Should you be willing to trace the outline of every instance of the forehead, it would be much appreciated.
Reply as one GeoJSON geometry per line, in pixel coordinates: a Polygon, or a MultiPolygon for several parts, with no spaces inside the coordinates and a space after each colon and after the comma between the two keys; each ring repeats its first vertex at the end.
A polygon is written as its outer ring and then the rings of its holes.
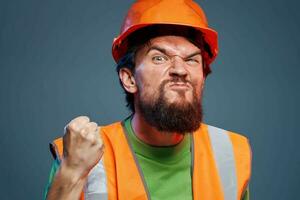
{"type": "Polygon", "coordinates": [[[152,47],[156,46],[162,48],[166,50],[166,52],[173,54],[182,54],[180,55],[190,54],[201,50],[186,38],[181,36],[160,36],[152,39],[148,42],[144,49],[146,50],[152,47]]]}

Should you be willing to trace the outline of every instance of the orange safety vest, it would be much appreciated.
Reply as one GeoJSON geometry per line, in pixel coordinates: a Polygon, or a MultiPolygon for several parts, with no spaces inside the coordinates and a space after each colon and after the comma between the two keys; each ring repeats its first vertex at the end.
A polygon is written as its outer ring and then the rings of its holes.
{"type": "MultiPolygon", "coordinates": [[[[194,200],[240,200],[249,182],[251,171],[251,150],[247,138],[238,134],[204,124],[201,124],[199,129],[193,133],[192,146],[192,158],[193,162],[192,171],[192,191],[194,200]]],[[[121,122],[118,122],[110,125],[101,127],[100,134],[106,147],[101,161],[103,165],[103,169],[105,178],[105,187],[106,198],[110,200],[150,200],[151,198],[145,183],[144,177],[128,139],[125,128],[121,122]]],[[[62,138],[54,140],[51,146],[51,150],[55,158],[61,158],[63,151],[62,138]]],[[[84,199],[84,191],[80,199],[84,199]]],[[[95,182],[95,176],[90,180],[95,182]]],[[[88,182],[88,186],[93,184],[88,182]]],[[[100,184],[95,188],[100,188],[100,184]]]]}

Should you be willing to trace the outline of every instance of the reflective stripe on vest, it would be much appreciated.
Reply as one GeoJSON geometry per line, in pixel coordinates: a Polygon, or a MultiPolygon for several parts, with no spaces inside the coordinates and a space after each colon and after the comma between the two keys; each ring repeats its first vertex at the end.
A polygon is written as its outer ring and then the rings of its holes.
{"type": "Polygon", "coordinates": [[[212,147],[215,160],[221,181],[224,195],[224,200],[232,200],[237,198],[237,181],[234,154],[232,144],[227,131],[212,126],[208,126],[208,131],[212,147]]]}
{"type": "Polygon", "coordinates": [[[97,200],[95,199],[107,200],[108,198],[107,186],[106,181],[106,175],[103,164],[103,158],[102,158],[97,165],[94,166],[94,167],[90,172],[88,176],[88,179],[84,189],[84,199],[87,200],[97,200]]]}

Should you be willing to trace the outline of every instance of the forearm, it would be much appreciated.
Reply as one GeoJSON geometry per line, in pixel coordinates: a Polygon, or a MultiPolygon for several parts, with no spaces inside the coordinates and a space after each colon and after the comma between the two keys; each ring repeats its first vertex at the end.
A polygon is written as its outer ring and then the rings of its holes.
{"type": "Polygon", "coordinates": [[[72,200],[79,199],[84,187],[87,178],[79,175],[79,173],[78,173],[73,170],[62,164],[57,172],[57,173],[53,181],[47,196],[47,200],[72,200]]]}

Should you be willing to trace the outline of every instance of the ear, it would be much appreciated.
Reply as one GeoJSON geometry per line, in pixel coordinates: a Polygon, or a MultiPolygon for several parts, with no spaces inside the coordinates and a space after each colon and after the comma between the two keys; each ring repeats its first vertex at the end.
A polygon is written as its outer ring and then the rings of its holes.
{"type": "Polygon", "coordinates": [[[122,83],[123,87],[127,92],[131,93],[135,93],[137,92],[137,88],[135,79],[131,71],[127,68],[121,68],[119,72],[119,77],[122,83]]]}

